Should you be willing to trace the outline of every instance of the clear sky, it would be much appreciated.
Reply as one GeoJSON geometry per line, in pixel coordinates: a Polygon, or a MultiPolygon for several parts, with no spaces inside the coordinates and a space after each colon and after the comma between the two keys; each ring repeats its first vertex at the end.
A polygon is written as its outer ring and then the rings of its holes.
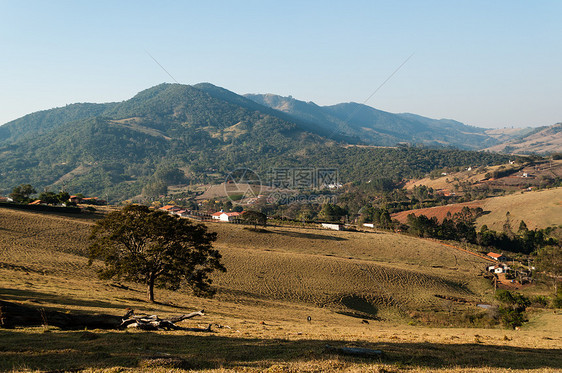
{"type": "Polygon", "coordinates": [[[413,53],[412,57],[366,104],[391,112],[409,112],[434,118],[452,118],[479,127],[529,126],[550,125],[562,120],[562,1],[447,1],[259,1],[0,1],[0,124],[32,112],[77,102],[104,102],[126,100],[142,90],[163,82],[173,81],[146,53],[153,55],[179,83],[191,84],[209,82],[239,93],[274,93],[324,105],[353,101],[362,103],[413,53]]]}

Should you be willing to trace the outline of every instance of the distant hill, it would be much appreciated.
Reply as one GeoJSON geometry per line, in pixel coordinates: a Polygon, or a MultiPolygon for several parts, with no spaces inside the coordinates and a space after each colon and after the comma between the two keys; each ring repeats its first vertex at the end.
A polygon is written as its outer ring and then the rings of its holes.
{"type": "Polygon", "coordinates": [[[435,217],[440,221],[447,217],[448,211],[452,215],[466,206],[473,208],[481,207],[486,213],[476,220],[477,229],[486,224],[490,229],[501,231],[506,220],[506,215],[509,211],[511,227],[515,232],[518,228],[521,220],[525,221],[529,229],[555,227],[560,225],[560,211],[562,204],[562,188],[558,188],[536,191],[522,192],[465,203],[461,203],[413,210],[399,212],[392,215],[392,218],[406,223],[408,214],[423,215],[430,217],[435,217]]]}
{"type": "Polygon", "coordinates": [[[562,123],[558,123],[551,126],[539,127],[535,129],[530,129],[516,134],[515,137],[510,139],[506,142],[493,146],[487,148],[486,150],[505,153],[518,154],[545,154],[558,152],[562,152],[562,123]]]}
{"type": "MultiPolygon", "coordinates": [[[[349,132],[357,125],[350,120],[350,131],[334,134],[333,129],[313,120],[277,110],[208,83],[194,85],[162,84],[143,91],[127,101],[101,104],[80,103],[30,114],[0,126],[0,192],[6,193],[20,183],[30,183],[37,188],[60,188],[113,200],[121,200],[142,194],[152,196],[166,194],[166,186],[193,183],[221,183],[228,172],[240,167],[251,168],[265,177],[272,167],[324,167],[337,168],[342,181],[359,183],[382,178],[398,182],[405,178],[420,177],[436,168],[485,165],[505,161],[506,157],[492,154],[445,149],[406,147],[381,149],[353,146],[363,141],[349,132]]],[[[361,106],[355,118],[378,116],[388,119],[390,127],[394,116],[361,106]]],[[[344,104],[332,108],[324,114],[332,118],[342,118],[351,110],[344,104]]],[[[383,133],[386,143],[394,145],[399,125],[392,125],[393,129],[383,133]]],[[[462,125],[446,121],[442,124],[455,129],[462,125]]],[[[412,123],[412,115],[405,115],[401,122],[412,123]]]]}
{"type": "Polygon", "coordinates": [[[333,135],[341,135],[352,139],[358,143],[383,146],[394,146],[398,143],[404,142],[414,144],[422,144],[432,146],[452,146],[464,149],[479,149],[497,144],[499,141],[487,134],[485,129],[465,125],[457,121],[445,119],[436,120],[413,114],[395,114],[375,109],[369,106],[355,103],[343,103],[331,106],[319,106],[312,102],[299,101],[291,97],[286,97],[270,94],[247,94],[246,97],[258,103],[289,114],[302,120],[326,129],[333,135]]]}

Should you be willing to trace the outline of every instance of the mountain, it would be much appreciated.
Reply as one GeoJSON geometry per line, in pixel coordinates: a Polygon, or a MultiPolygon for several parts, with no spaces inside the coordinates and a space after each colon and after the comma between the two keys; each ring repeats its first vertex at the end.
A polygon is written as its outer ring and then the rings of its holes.
{"type": "Polygon", "coordinates": [[[516,154],[545,154],[558,152],[562,152],[562,123],[558,123],[551,126],[538,127],[538,128],[520,131],[514,136],[506,142],[487,148],[486,150],[497,152],[516,154]]]}
{"type": "Polygon", "coordinates": [[[465,125],[457,121],[445,119],[436,120],[413,114],[395,114],[379,110],[366,105],[354,103],[345,103],[329,106],[319,106],[312,102],[299,101],[291,97],[284,97],[271,94],[247,94],[246,97],[258,103],[289,114],[302,120],[326,129],[333,135],[344,136],[361,144],[384,146],[393,146],[402,142],[432,146],[452,146],[464,149],[479,149],[497,144],[497,140],[486,134],[485,129],[465,125]]]}
{"type": "MultiPolygon", "coordinates": [[[[69,192],[100,196],[114,200],[123,200],[137,195],[154,196],[166,194],[167,186],[192,183],[222,182],[229,171],[242,167],[250,168],[262,174],[265,182],[268,172],[275,167],[336,168],[343,182],[365,183],[369,180],[386,179],[380,185],[427,173],[436,168],[487,164],[506,160],[504,156],[475,152],[463,152],[453,149],[436,149],[405,147],[383,149],[353,145],[361,142],[359,137],[352,138],[350,131],[333,135],[333,129],[311,118],[296,117],[208,83],[193,85],[163,84],[142,91],[127,101],[101,104],[80,103],[30,114],[0,126],[0,191],[6,193],[20,183],[31,183],[37,190],[66,188],[69,192]]],[[[331,108],[326,117],[339,118],[347,114],[345,106],[331,108]]],[[[389,145],[394,137],[389,129],[387,136],[389,145]]],[[[357,118],[363,118],[364,113],[359,112],[357,118]]],[[[374,113],[368,109],[366,116],[374,113]]],[[[411,119],[401,119],[409,124],[411,119]]]]}

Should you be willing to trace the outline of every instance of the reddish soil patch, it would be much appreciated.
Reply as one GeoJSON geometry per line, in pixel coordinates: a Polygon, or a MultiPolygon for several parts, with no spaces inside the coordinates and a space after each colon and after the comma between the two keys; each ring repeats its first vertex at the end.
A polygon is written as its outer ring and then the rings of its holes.
{"type": "Polygon", "coordinates": [[[471,208],[483,207],[484,203],[481,201],[473,201],[470,202],[441,206],[419,209],[404,211],[392,214],[391,217],[403,223],[407,223],[407,216],[412,213],[417,216],[421,215],[425,215],[429,218],[436,217],[441,223],[447,216],[448,211],[453,215],[461,211],[464,206],[471,208]]]}

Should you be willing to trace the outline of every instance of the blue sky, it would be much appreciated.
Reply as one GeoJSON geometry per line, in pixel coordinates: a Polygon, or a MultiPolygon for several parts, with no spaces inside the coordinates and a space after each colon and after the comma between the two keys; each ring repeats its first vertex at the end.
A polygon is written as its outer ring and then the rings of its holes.
{"type": "Polygon", "coordinates": [[[413,53],[411,58],[366,104],[389,112],[410,112],[434,118],[452,118],[478,127],[530,126],[549,125],[562,121],[562,1],[196,1],[98,1],[92,2],[80,1],[0,1],[0,96],[0,124],[32,112],[77,102],[104,102],[125,100],[142,90],[172,79],[147,55],[147,50],[182,84],[210,82],[238,93],[274,93],[324,105],[353,101],[363,102],[413,53]]]}

